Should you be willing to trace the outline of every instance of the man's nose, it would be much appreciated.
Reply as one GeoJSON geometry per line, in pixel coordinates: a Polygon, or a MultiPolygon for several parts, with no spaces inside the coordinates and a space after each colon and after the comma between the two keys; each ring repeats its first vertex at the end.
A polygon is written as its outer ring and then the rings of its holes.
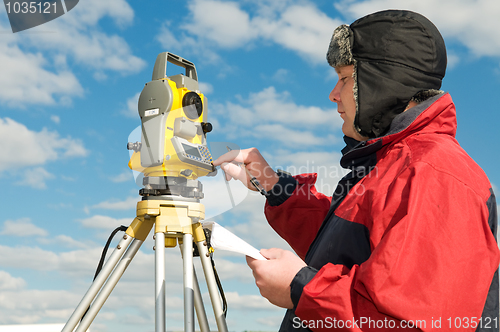
{"type": "Polygon", "coordinates": [[[331,91],[329,95],[329,99],[333,102],[339,102],[340,100],[340,95],[339,80],[335,86],[333,90],[331,91]]]}

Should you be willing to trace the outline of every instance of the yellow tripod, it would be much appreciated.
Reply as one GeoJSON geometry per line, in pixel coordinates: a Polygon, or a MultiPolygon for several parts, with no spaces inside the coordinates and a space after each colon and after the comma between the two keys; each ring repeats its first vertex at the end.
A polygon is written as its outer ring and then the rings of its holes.
{"type": "Polygon", "coordinates": [[[166,195],[162,196],[149,196],[138,202],[136,217],[96,278],[64,327],[62,332],[73,332],[76,326],[75,332],[85,332],[89,327],[144,241],[154,226],[155,252],[155,332],[165,332],[166,325],[165,309],[165,247],[175,247],[178,241],[180,246],[183,260],[184,301],[184,326],[186,332],[194,332],[194,310],[195,308],[201,332],[210,332],[207,318],[193,265],[193,240],[198,249],[219,332],[227,332],[227,327],[214,273],[210,259],[206,239],[200,222],[204,217],[204,207],[197,199],[166,195]]]}

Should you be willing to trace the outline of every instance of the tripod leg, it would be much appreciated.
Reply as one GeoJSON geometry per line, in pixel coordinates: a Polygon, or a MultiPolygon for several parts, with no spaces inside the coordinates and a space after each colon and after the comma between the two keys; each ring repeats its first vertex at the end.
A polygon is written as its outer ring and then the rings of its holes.
{"type": "Polygon", "coordinates": [[[76,326],[89,307],[99,291],[102,287],[122,256],[124,255],[125,251],[132,241],[133,239],[130,235],[125,235],[119,243],[94,281],[67,322],[62,331],[63,332],[72,332],[76,326]]]}
{"type": "Polygon", "coordinates": [[[226,332],[228,331],[226,322],[221,302],[218,291],[214,273],[213,272],[213,268],[209,256],[207,247],[202,243],[205,241],[199,241],[197,245],[205,276],[206,281],[210,296],[215,317],[219,332],[226,332]]]}
{"type": "Polygon", "coordinates": [[[185,332],[194,332],[194,282],[193,278],[194,274],[193,257],[193,238],[192,234],[186,233],[183,236],[182,254],[183,260],[183,269],[184,291],[184,322],[185,332]]]}
{"type": "Polygon", "coordinates": [[[105,302],[116,285],[128,266],[139,249],[143,242],[134,238],[130,246],[127,250],[122,259],[120,260],[115,269],[104,286],[87,313],[77,328],[76,332],[85,332],[88,328],[105,302]]]}
{"type": "Polygon", "coordinates": [[[194,299],[196,314],[198,318],[198,322],[200,327],[201,332],[210,332],[210,329],[208,323],[208,319],[205,310],[201,294],[199,287],[199,284],[197,279],[195,269],[194,272],[193,276],[194,280],[194,299]]]}
{"type": "Polygon", "coordinates": [[[159,232],[155,234],[155,293],[156,297],[155,304],[155,332],[165,332],[166,326],[165,309],[165,233],[159,232]]]}
{"type": "MultiPolygon", "coordinates": [[[[193,277],[194,305],[196,312],[196,314],[201,332],[210,332],[209,323],[208,325],[208,320],[204,306],[198,281],[196,274],[196,271],[193,267],[193,277]]],[[[181,255],[183,255],[183,244],[181,244],[181,255]]]]}

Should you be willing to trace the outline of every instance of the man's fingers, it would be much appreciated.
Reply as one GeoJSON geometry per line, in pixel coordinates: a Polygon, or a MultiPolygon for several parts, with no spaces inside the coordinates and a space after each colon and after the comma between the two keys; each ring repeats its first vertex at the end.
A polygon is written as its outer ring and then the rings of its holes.
{"type": "Polygon", "coordinates": [[[225,162],[220,165],[221,169],[225,172],[226,176],[226,180],[231,180],[229,179],[234,178],[243,182],[243,183],[247,183],[247,177],[248,179],[246,172],[244,168],[239,166],[232,163],[225,162]]]}
{"type": "Polygon", "coordinates": [[[280,257],[283,251],[281,249],[275,248],[271,248],[269,249],[261,249],[260,252],[263,256],[269,260],[270,259],[275,259],[280,257]]]}
{"type": "Polygon", "coordinates": [[[233,150],[219,157],[213,162],[214,166],[220,166],[223,171],[226,172],[226,180],[231,177],[241,181],[245,186],[252,190],[261,190],[261,186],[266,191],[270,190],[278,181],[278,177],[256,148],[248,148],[250,149],[238,150],[233,150]],[[251,178],[255,178],[257,182],[251,182],[251,178]]]}
{"type": "Polygon", "coordinates": [[[255,261],[257,260],[253,258],[254,257],[246,256],[247,265],[248,263],[249,265],[255,261]]]}
{"type": "Polygon", "coordinates": [[[214,161],[213,162],[214,166],[218,166],[226,162],[243,162],[242,157],[240,154],[240,150],[232,150],[222,155],[214,161]]]}
{"type": "Polygon", "coordinates": [[[225,162],[232,162],[245,164],[249,164],[255,162],[262,164],[266,163],[265,161],[256,148],[250,148],[249,149],[239,150],[232,150],[222,155],[213,162],[214,166],[218,166],[225,162]]]}

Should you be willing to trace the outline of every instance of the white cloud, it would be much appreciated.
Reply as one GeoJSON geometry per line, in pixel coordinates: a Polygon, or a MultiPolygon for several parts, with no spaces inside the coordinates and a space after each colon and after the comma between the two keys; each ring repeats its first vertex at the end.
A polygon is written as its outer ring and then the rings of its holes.
{"type": "Polygon", "coordinates": [[[85,4],[81,3],[70,12],[71,14],[64,17],[69,23],[74,22],[74,24],[83,24],[93,26],[97,24],[99,20],[106,16],[108,16],[115,21],[116,24],[122,27],[129,25],[133,22],[134,14],[133,10],[126,0],[111,0],[107,1],[93,0],[86,0],[85,4]]]}
{"type": "Polygon", "coordinates": [[[91,208],[94,209],[121,210],[128,210],[135,209],[138,201],[141,199],[137,197],[128,197],[126,200],[122,201],[116,200],[112,200],[104,201],[92,206],[91,208]]]}
{"type": "Polygon", "coordinates": [[[256,321],[266,326],[269,326],[271,330],[272,329],[273,329],[280,326],[283,319],[283,315],[279,316],[263,317],[261,317],[257,318],[256,321]]]}
{"type": "Polygon", "coordinates": [[[289,81],[290,75],[290,71],[286,69],[280,68],[282,69],[279,69],[273,74],[272,79],[278,82],[283,83],[289,81]]]}
{"type": "Polygon", "coordinates": [[[312,106],[298,105],[293,102],[290,93],[285,91],[281,93],[277,92],[275,88],[271,86],[259,92],[250,94],[247,99],[241,98],[241,106],[227,102],[225,113],[231,117],[231,122],[239,124],[249,124],[251,125],[262,122],[268,123],[275,122],[298,126],[314,126],[326,123],[330,123],[335,126],[340,127],[342,121],[334,109],[328,109],[324,110],[318,107],[312,106]]]}
{"type": "Polygon", "coordinates": [[[60,122],[60,117],[55,115],[51,115],[50,117],[51,121],[52,121],[57,124],[61,123],[60,122]]]}
{"type": "MultiPolygon", "coordinates": [[[[243,100],[243,104],[250,105],[252,115],[247,117],[244,121],[249,120],[254,123],[257,121],[267,122],[272,121],[287,124],[306,126],[322,125],[326,123],[330,123],[339,128],[342,122],[334,108],[324,110],[318,107],[313,106],[297,105],[293,101],[289,92],[277,92],[275,88],[271,86],[259,92],[250,94],[247,100],[243,100]]],[[[240,114],[235,114],[233,120],[235,120],[240,114]]]]}
{"type": "Polygon", "coordinates": [[[56,290],[47,290],[23,289],[21,290],[14,290],[4,291],[0,293],[0,323],[5,324],[32,324],[38,322],[43,318],[53,320],[58,323],[67,319],[70,315],[74,308],[68,308],[68,303],[76,303],[78,296],[68,291],[56,290]]]}
{"type": "Polygon", "coordinates": [[[294,146],[297,147],[321,145],[329,145],[339,140],[331,134],[326,137],[317,136],[313,131],[308,131],[297,129],[288,128],[288,127],[278,123],[270,125],[259,125],[255,130],[251,132],[255,138],[266,136],[274,141],[278,141],[283,144],[290,147],[294,146]]]}
{"type": "Polygon", "coordinates": [[[46,181],[55,178],[55,176],[47,171],[42,167],[38,167],[34,168],[25,168],[16,173],[22,178],[16,184],[20,185],[27,186],[37,189],[47,189],[46,181]]]}
{"type": "Polygon", "coordinates": [[[30,37],[29,44],[43,50],[52,51],[57,50],[57,51],[70,56],[78,63],[92,69],[97,71],[106,70],[118,71],[121,75],[131,73],[137,72],[145,66],[145,61],[131,54],[130,48],[124,39],[116,35],[109,35],[97,30],[89,32],[85,26],[69,24],[69,21],[59,20],[55,20],[48,23],[48,28],[56,29],[56,33],[51,33],[36,35],[26,35],[35,37],[30,37]]]}
{"type": "MultiPolygon", "coordinates": [[[[145,66],[145,61],[133,55],[127,42],[122,37],[102,32],[98,22],[105,17],[110,17],[120,29],[133,22],[134,12],[128,3],[124,0],[112,0],[108,1],[86,0],[85,4],[81,3],[68,13],[33,30],[42,29],[41,33],[32,33],[4,35],[0,41],[0,69],[2,73],[0,80],[0,101],[13,108],[25,107],[31,104],[67,104],[71,102],[71,97],[83,96],[83,89],[74,73],[68,68],[67,61],[68,57],[72,62],[95,71],[94,76],[100,79],[106,76],[104,71],[117,71],[122,75],[137,72],[145,66]]],[[[1,24],[2,30],[8,30],[7,26],[1,24]]]]}
{"type": "Polygon", "coordinates": [[[133,181],[134,179],[133,174],[131,170],[126,170],[123,172],[115,176],[110,177],[111,182],[120,183],[129,181],[133,181]]]}
{"type": "MultiPolygon", "coordinates": [[[[29,324],[44,321],[62,322],[66,321],[91,283],[93,274],[97,265],[102,248],[88,247],[83,250],[79,250],[57,253],[39,248],[28,247],[24,246],[10,247],[0,245],[0,265],[6,268],[24,269],[28,268],[30,272],[44,271],[43,275],[53,277],[56,281],[61,275],[70,282],[71,291],[65,290],[41,290],[31,289],[23,279],[0,271],[0,324],[29,324]]],[[[110,320],[116,320],[118,316],[123,317],[122,309],[128,307],[136,310],[137,314],[148,312],[154,312],[154,301],[151,294],[154,294],[154,255],[139,251],[113,292],[94,324],[92,330],[109,330],[96,328],[96,324],[103,324],[110,320]]],[[[179,251],[175,250],[166,253],[166,259],[171,270],[167,275],[168,300],[170,305],[173,299],[173,293],[177,297],[182,295],[182,266],[179,251]]],[[[182,308],[182,300],[176,302],[182,308]]],[[[67,288],[67,283],[62,287],[67,288]]]]}
{"type": "Polygon", "coordinates": [[[278,19],[266,17],[256,17],[254,21],[255,26],[259,27],[261,36],[274,42],[279,45],[296,52],[312,62],[319,63],[326,63],[326,54],[333,30],[343,22],[333,19],[317,9],[313,3],[309,4],[292,5],[288,7],[283,11],[278,19]]]}
{"type": "Polygon", "coordinates": [[[46,245],[55,244],[58,246],[62,246],[68,248],[72,248],[87,249],[93,247],[95,247],[95,244],[89,244],[88,241],[83,242],[81,241],[76,240],[69,236],[65,235],[59,235],[53,238],[45,238],[37,239],[38,242],[46,245]]]}
{"type": "MultiPolygon", "coordinates": [[[[17,170],[21,168],[40,165],[63,158],[74,157],[85,157],[88,153],[80,140],[69,137],[63,138],[56,132],[43,129],[39,132],[33,131],[29,129],[24,125],[9,118],[0,119],[0,139],[3,143],[3,152],[0,156],[0,172],[8,170],[17,170]]],[[[50,178],[50,174],[43,169],[39,168],[34,171],[37,179],[45,179],[50,178]]],[[[25,178],[25,184],[33,184],[31,178],[25,178]]]]}
{"type": "MultiPolygon", "coordinates": [[[[431,0],[411,0],[405,1],[403,6],[401,1],[395,0],[370,0],[368,1],[344,1],[336,6],[338,10],[349,15],[354,19],[376,11],[387,9],[406,9],[418,12],[426,16],[436,25],[443,35],[445,39],[450,39],[457,40],[468,48],[473,55],[478,56],[500,56],[500,37],[497,32],[500,26],[498,19],[500,15],[500,2],[488,0],[469,1],[467,0],[443,0],[438,2],[431,0]],[[447,15],[442,15],[445,11],[447,15]]],[[[452,58],[452,65],[457,59],[452,58]]]]}
{"type": "Polygon", "coordinates": [[[31,271],[55,271],[62,274],[67,277],[72,277],[76,276],[93,274],[97,265],[102,251],[102,247],[95,247],[58,253],[38,247],[18,246],[12,247],[0,245],[0,265],[5,268],[24,269],[28,267],[31,271]]]}
{"type": "Polygon", "coordinates": [[[48,232],[44,229],[40,228],[33,224],[29,218],[22,218],[15,220],[8,220],[4,222],[3,230],[0,233],[2,235],[16,236],[20,237],[35,236],[39,236],[44,237],[48,235],[48,232]]]}
{"type": "MultiPolygon", "coordinates": [[[[229,257],[223,255],[221,251],[216,251],[214,258],[215,264],[216,262],[217,273],[227,281],[234,279],[238,280],[238,282],[244,282],[248,283],[253,282],[252,273],[250,269],[246,263],[245,256],[239,254],[239,262],[234,262],[230,260],[221,257],[229,257]]],[[[199,276],[200,283],[205,283],[204,276],[199,276]]],[[[201,264],[195,264],[200,266],[196,267],[197,271],[202,271],[201,264]]]]}
{"type": "MultiPolygon", "coordinates": [[[[185,54],[187,53],[192,54],[201,55],[204,60],[208,62],[220,62],[220,56],[208,47],[201,44],[196,37],[188,35],[188,32],[183,32],[178,35],[173,30],[169,21],[167,21],[162,25],[156,38],[157,41],[165,48],[172,52],[185,54]]],[[[222,67],[221,70],[225,70],[222,67]]]]}
{"type": "Polygon", "coordinates": [[[207,82],[200,82],[199,80],[199,88],[201,92],[202,93],[206,95],[213,93],[214,89],[213,85],[207,82]]]}
{"type": "Polygon", "coordinates": [[[138,108],[138,102],[141,92],[137,92],[135,95],[126,100],[126,107],[121,113],[126,116],[126,117],[135,119],[139,119],[138,108]]]}
{"type": "Polygon", "coordinates": [[[448,49],[447,52],[447,68],[451,69],[456,67],[460,62],[460,56],[454,53],[448,49]]]}
{"type": "Polygon", "coordinates": [[[239,47],[245,45],[257,36],[258,32],[252,24],[248,13],[240,9],[238,3],[212,0],[195,0],[188,5],[191,14],[192,21],[184,25],[184,30],[217,43],[220,47],[229,48],[239,47]]]}
{"type": "Polygon", "coordinates": [[[0,245],[0,265],[6,268],[25,268],[27,265],[31,269],[38,271],[47,271],[56,269],[58,266],[58,257],[55,253],[34,247],[34,248],[22,246],[23,247],[11,247],[0,245]]]}
{"type": "Polygon", "coordinates": [[[15,108],[23,107],[27,104],[47,104],[51,105],[60,102],[64,102],[63,97],[81,96],[83,93],[83,89],[74,74],[65,69],[57,69],[52,72],[50,67],[49,61],[40,53],[35,54],[23,52],[17,45],[10,45],[0,42],[2,49],[0,52],[0,71],[3,73],[0,76],[0,100],[15,108]]]}
{"type": "MultiPolygon", "coordinates": [[[[22,278],[13,276],[0,270],[0,324],[30,324],[40,322],[63,322],[67,320],[83,295],[86,288],[90,286],[100,253],[100,248],[73,251],[58,254],[38,248],[22,247],[8,247],[0,245],[0,264],[6,268],[29,268],[31,272],[42,271],[46,274],[57,278],[57,273],[61,273],[71,281],[72,290],[44,290],[30,289],[28,284],[22,278]]],[[[97,326],[116,317],[115,311],[127,306],[143,305],[151,303],[149,294],[153,292],[141,293],[130,291],[139,288],[141,292],[152,287],[144,287],[144,270],[135,271],[131,269],[130,273],[125,274],[121,283],[117,286],[113,295],[108,301],[110,303],[103,308],[96,321],[97,326]],[[141,275],[141,280],[137,280],[132,285],[130,276],[141,275]]],[[[142,267],[140,261],[137,265],[132,263],[131,267],[142,267]]],[[[139,251],[138,258],[143,260],[143,256],[139,251]]],[[[92,330],[101,330],[94,325],[92,330]]],[[[153,269],[149,271],[154,277],[153,269]]]]}
{"type": "Polygon", "coordinates": [[[67,14],[44,25],[44,28],[54,31],[53,33],[37,34],[27,34],[27,40],[21,41],[45,50],[56,50],[60,52],[58,56],[62,54],[70,56],[80,63],[95,69],[114,70],[123,73],[135,72],[143,68],[145,64],[143,60],[131,54],[130,48],[124,39],[116,35],[110,35],[101,31],[98,21],[109,16],[118,26],[123,27],[132,23],[134,16],[133,10],[125,0],[113,0],[109,1],[87,0],[85,4],[80,4],[67,14]]]}
{"type": "Polygon", "coordinates": [[[121,225],[129,225],[134,218],[128,218],[118,219],[107,216],[100,215],[96,215],[91,217],[79,220],[78,220],[83,226],[87,228],[102,229],[113,229],[121,225]]]}
{"type": "MultiPolygon", "coordinates": [[[[193,0],[189,6],[190,14],[185,24],[180,26],[180,32],[174,32],[170,23],[164,24],[157,38],[164,47],[174,47],[185,53],[206,54],[205,60],[218,61],[217,48],[232,48],[251,47],[259,42],[272,42],[296,53],[312,63],[325,63],[325,56],[332,32],[339,25],[346,22],[336,18],[331,18],[317,8],[313,1],[256,1],[252,3],[252,10],[247,9],[244,2],[213,0],[193,0]]],[[[437,25],[447,41],[453,40],[465,45],[473,56],[500,56],[500,36],[495,32],[499,29],[500,3],[489,0],[470,1],[466,0],[446,0],[438,2],[431,0],[408,0],[403,3],[398,0],[343,0],[335,4],[337,11],[353,20],[370,13],[386,9],[408,9],[422,13],[437,25]]],[[[457,64],[458,56],[450,53],[450,68],[457,64]]]]}
{"type": "Polygon", "coordinates": [[[255,8],[255,15],[242,8],[239,2],[211,0],[193,0],[189,6],[190,14],[186,23],[180,27],[182,32],[181,36],[175,36],[169,23],[164,24],[157,38],[165,47],[174,45],[183,51],[198,54],[203,50],[205,59],[215,61],[219,59],[218,55],[214,52],[214,47],[229,49],[241,47],[251,47],[254,42],[273,42],[285,48],[296,52],[312,63],[326,63],[325,57],[331,34],[340,21],[332,19],[317,9],[313,3],[305,2],[294,4],[290,1],[279,1],[271,2],[259,1],[252,4],[255,8]]]}
{"type": "Polygon", "coordinates": [[[227,292],[226,295],[228,303],[231,307],[240,310],[275,310],[277,311],[281,309],[269,303],[268,300],[259,295],[241,295],[235,292],[227,292]]]}
{"type": "Polygon", "coordinates": [[[289,146],[319,146],[333,143],[338,139],[329,133],[325,138],[318,132],[325,129],[325,124],[334,129],[341,127],[342,121],[335,109],[324,109],[314,106],[299,105],[294,102],[288,92],[277,92],[274,87],[269,87],[259,92],[252,93],[246,98],[240,97],[240,103],[226,102],[226,104],[212,104],[213,117],[218,124],[219,129],[221,123],[226,123],[221,130],[231,139],[246,137],[267,137],[289,146]]]}
{"type": "Polygon", "coordinates": [[[17,278],[12,276],[8,273],[0,270],[0,290],[5,291],[14,291],[19,290],[25,287],[26,283],[22,278],[17,278]]]}

